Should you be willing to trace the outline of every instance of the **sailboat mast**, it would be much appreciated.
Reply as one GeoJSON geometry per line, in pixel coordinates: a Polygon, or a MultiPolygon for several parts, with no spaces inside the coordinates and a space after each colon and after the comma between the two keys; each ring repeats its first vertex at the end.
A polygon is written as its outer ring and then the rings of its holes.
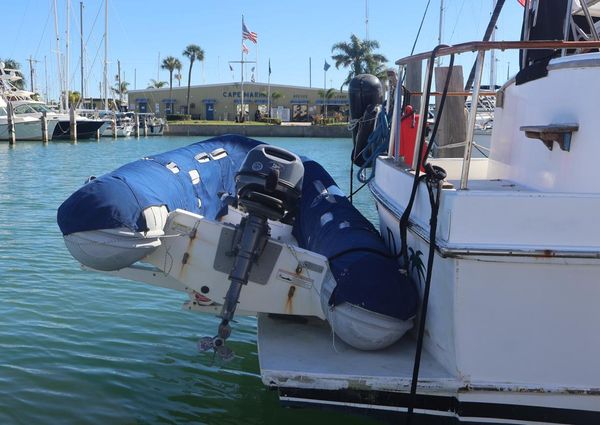
{"type": "Polygon", "coordinates": [[[84,97],[84,54],[83,21],[83,3],[84,2],[80,1],[80,81],[80,86],[81,100],[83,103],[84,97]]]}
{"type": "MultiPolygon", "coordinates": [[[[53,4],[54,12],[55,31],[56,41],[57,66],[59,77],[59,90],[60,96],[64,96],[63,90],[62,69],[60,53],[60,40],[58,26],[58,19],[57,0],[54,0],[53,4]]],[[[63,102],[62,97],[59,102],[59,109],[63,112],[63,102]]]]}
{"type": "Polygon", "coordinates": [[[107,83],[108,77],[108,0],[105,0],[105,18],[104,51],[104,60],[103,83],[103,87],[104,109],[108,111],[108,92],[107,88],[108,82],[107,83]]]}
{"type": "Polygon", "coordinates": [[[365,0],[365,40],[367,40],[369,39],[368,30],[368,20],[369,22],[368,15],[368,0],[365,0]]]}
{"type": "MultiPolygon", "coordinates": [[[[489,84],[490,86],[490,90],[495,90],[496,82],[496,70],[497,66],[496,61],[496,52],[493,48],[490,52],[490,80],[489,84]]],[[[495,41],[495,31],[496,27],[495,24],[490,37],[490,41],[495,41]]],[[[492,0],[492,11],[496,9],[497,0],[492,0]]]]}
{"type": "MultiPolygon", "coordinates": [[[[443,27],[444,21],[444,0],[440,0],[439,24],[438,33],[438,45],[442,44],[443,27]]],[[[436,60],[436,64],[438,67],[442,65],[442,58],[438,56],[436,60]]]]}

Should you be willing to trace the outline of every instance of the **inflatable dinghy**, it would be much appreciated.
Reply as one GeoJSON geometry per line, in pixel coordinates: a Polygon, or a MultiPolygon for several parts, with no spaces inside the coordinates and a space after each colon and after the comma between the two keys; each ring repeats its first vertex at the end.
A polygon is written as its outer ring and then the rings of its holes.
{"type": "Polygon", "coordinates": [[[98,178],[92,178],[59,207],[57,221],[72,256],[86,267],[188,292],[190,309],[221,314],[222,320],[217,336],[201,342],[201,346],[224,351],[224,343],[231,332],[230,322],[235,312],[245,314],[267,313],[312,316],[328,320],[336,335],[353,347],[366,350],[381,349],[394,343],[411,327],[417,306],[417,292],[414,283],[400,273],[397,262],[389,253],[374,226],[353,207],[328,173],[316,162],[299,158],[288,151],[240,136],[226,135],[132,162],[98,178]]]}

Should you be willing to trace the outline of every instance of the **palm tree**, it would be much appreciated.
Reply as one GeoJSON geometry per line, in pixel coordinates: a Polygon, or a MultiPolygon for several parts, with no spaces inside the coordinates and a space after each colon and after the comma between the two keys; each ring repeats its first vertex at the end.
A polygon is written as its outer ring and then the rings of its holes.
{"type": "Polygon", "coordinates": [[[188,77],[187,95],[186,102],[186,111],[189,115],[190,111],[190,94],[191,76],[193,64],[195,60],[204,61],[204,52],[199,46],[194,44],[189,44],[183,52],[183,55],[187,57],[190,61],[188,77]]]}
{"type": "Polygon", "coordinates": [[[324,108],[324,116],[327,117],[327,108],[328,102],[326,101],[332,98],[333,98],[336,92],[336,90],[332,88],[328,88],[330,89],[324,90],[322,89],[318,91],[319,96],[325,101],[323,102],[324,108]]]}
{"type": "Polygon", "coordinates": [[[162,62],[161,68],[169,71],[169,99],[173,98],[172,97],[172,93],[173,73],[176,70],[180,70],[182,66],[180,60],[172,56],[167,56],[162,62]]]}
{"type": "Polygon", "coordinates": [[[386,56],[372,52],[379,47],[379,43],[375,40],[362,40],[352,33],[350,39],[350,43],[346,42],[338,42],[332,46],[332,58],[335,62],[336,69],[342,66],[345,68],[350,68],[348,76],[342,85],[342,89],[354,76],[365,73],[370,73],[375,75],[381,79],[385,79],[385,64],[387,60],[386,56]]]}
{"type": "Polygon", "coordinates": [[[130,83],[129,83],[125,81],[118,82],[118,80],[115,86],[116,87],[111,87],[111,91],[117,95],[118,95],[119,103],[121,106],[123,102],[123,94],[127,93],[128,91],[128,87],[130,83]]]}
{"type": "Polygon", "coordinates": [[[148,89],[156,89],[163,88],[167,83],[168,82],[153,80],[155,79],[151,79],[150,82],[149,86],[148,84],[148,89]]]}
{"type": "Polygon", "coordinates": [[[180,72],[179,73],[180,69],[177,74],[176,73],[174,77],[178,82],[178,87],[182,86],[181,85],[182,74],[180,72]]]}
{"type": "Polygon", "coordinates": [[[277,91],[273,91],[271,94],[271,97],[273,101],[274,101],[283,97],[283,95],[282,93],[277,91]]]}
{"type": "Polygon", "coordinates": [[[77,105],[79,102],[81,98],[81,96],[79,92],[77,91],[69,91],[68,96],[69,101],[69,105],[77,105]]]}

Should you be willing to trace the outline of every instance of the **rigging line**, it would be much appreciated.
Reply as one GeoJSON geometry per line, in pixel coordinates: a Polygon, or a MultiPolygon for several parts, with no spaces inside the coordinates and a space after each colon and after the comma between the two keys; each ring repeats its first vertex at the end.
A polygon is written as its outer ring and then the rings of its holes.
{"type": "Polygon", "coordinates": [[[50,17],[52,13],[52,8],[49,8],[48,13],[45,24],[43,29],[42,34],[38,43],[37,47],[35,51],[34,58],[38,59],[37,58],[37,54],[38,56],[40,46],[45,34],[46,30],[50,17]]]}
{"type": "Polygon", "coordinates": [[[106,0],[103,0],[101,3],[95,18],[89,32],[88,36],[85,41],[84,46],[87,46],[89,42],[89,40],[92,34],[96,24],[101,11],[103,9],[104,1],[106,0]]]}
{"type": "Polygon", "coordinates": [[[458,23],[461,16],[462,16],[462,12],[465,2],[465,0],[462,0],[457,16],[457,18],[454,25],[450,36],[449,41],[452,41],[453,36],[458,23]]]}
{"type": "Polygon", "coordinates": [[[22,39],[21,38],[21,33],[25,19],[25,18],[28,14],[28,9],[30,2],[29,0],[28,0],[26,4],[25,9],[22,15],[20,23],[17,31],[16,34],[15,40],[12,45],[12,49],[10,54],[10,58],[14,56],[14,48],[19,45],[18,40],[22,39]]]}
{"type": "Polygon", "coordinates": [[[431,0],[428,0],[424,13],[421,20],[419,28],[412,47],[410,55],[412,55],[413,54],[421,32],[423,25],[431,0]]]}

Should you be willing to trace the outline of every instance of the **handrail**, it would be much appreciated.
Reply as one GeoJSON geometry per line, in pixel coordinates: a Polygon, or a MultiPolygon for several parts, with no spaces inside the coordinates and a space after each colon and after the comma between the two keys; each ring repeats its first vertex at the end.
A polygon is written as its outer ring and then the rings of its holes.
{"type": "MultiPolygon", "coordinates": [[[[463,43],[451,46],[439,48],[436,56],[447,56],[451,54],[457,54],[469,52],[484,51],[495,49],[503,50],[526,49],[531,50],[544,49],[600,49],[600,41],[542,41],[536,40],[534,41],[495,41],[481,42],[483,41],[463,43]]],[[[396,65],[406,65],[412,62],[425,60],[431,57],[432,51],[429,51],[402,58],[396,61],[396,65]]]]}
{"type": "MultiPolygon", "coordinates": [[[[409,63],[427,60],[426,74],[421,93],[421,101],[420,116],[424,116],[426,107],[429,103],[429,97],[438,93],[427,93],[429,87],[426,86],[428,81],[429,61],[435,60],[436,57],[469,52],[477,52],[476,71],[476,82],[471,93],[472,99],[478,99],[482,95],[481,80],[485,58],[485,52],[492,49],[508,50],[515,49],[525,49],[529,50],[544,49],[600,49],[600,41],[575,41],[538,40],[534,41],[513,41],[471,42],[450,46],[439,46],[432,51],[409,56],[396,61],[402,71],[409,63]]],[[[475,143],[473,139],[477,106],[469,110],[462,171],[461,173],[460,190],[468,189],[469,172],[472,148],[475,143]]],[[[390,138],[390,147],[395,146],[396,150],[393,154],[394,158],[399,158],[397,148],[400,143],[400,134],[393,133],[390,138]]],[[[412,164],[419,164],[418,152],[415,148],[412,164]]],[[[401,79],[398,80],[397,94],[402,93],[401,79]]],[[[416,140],[420,140],[422,127],[418,126],[416,140]]],[[[446,95],[459,95],[459,91],[455,93],[446,95]]],[[[394,101],[398,104],[398,96],[394,101]]],[[[467,94],[461,91],[460,95],[467,94]]],[[[396,129],[395,124],[391,128],[396,129]]]]}

